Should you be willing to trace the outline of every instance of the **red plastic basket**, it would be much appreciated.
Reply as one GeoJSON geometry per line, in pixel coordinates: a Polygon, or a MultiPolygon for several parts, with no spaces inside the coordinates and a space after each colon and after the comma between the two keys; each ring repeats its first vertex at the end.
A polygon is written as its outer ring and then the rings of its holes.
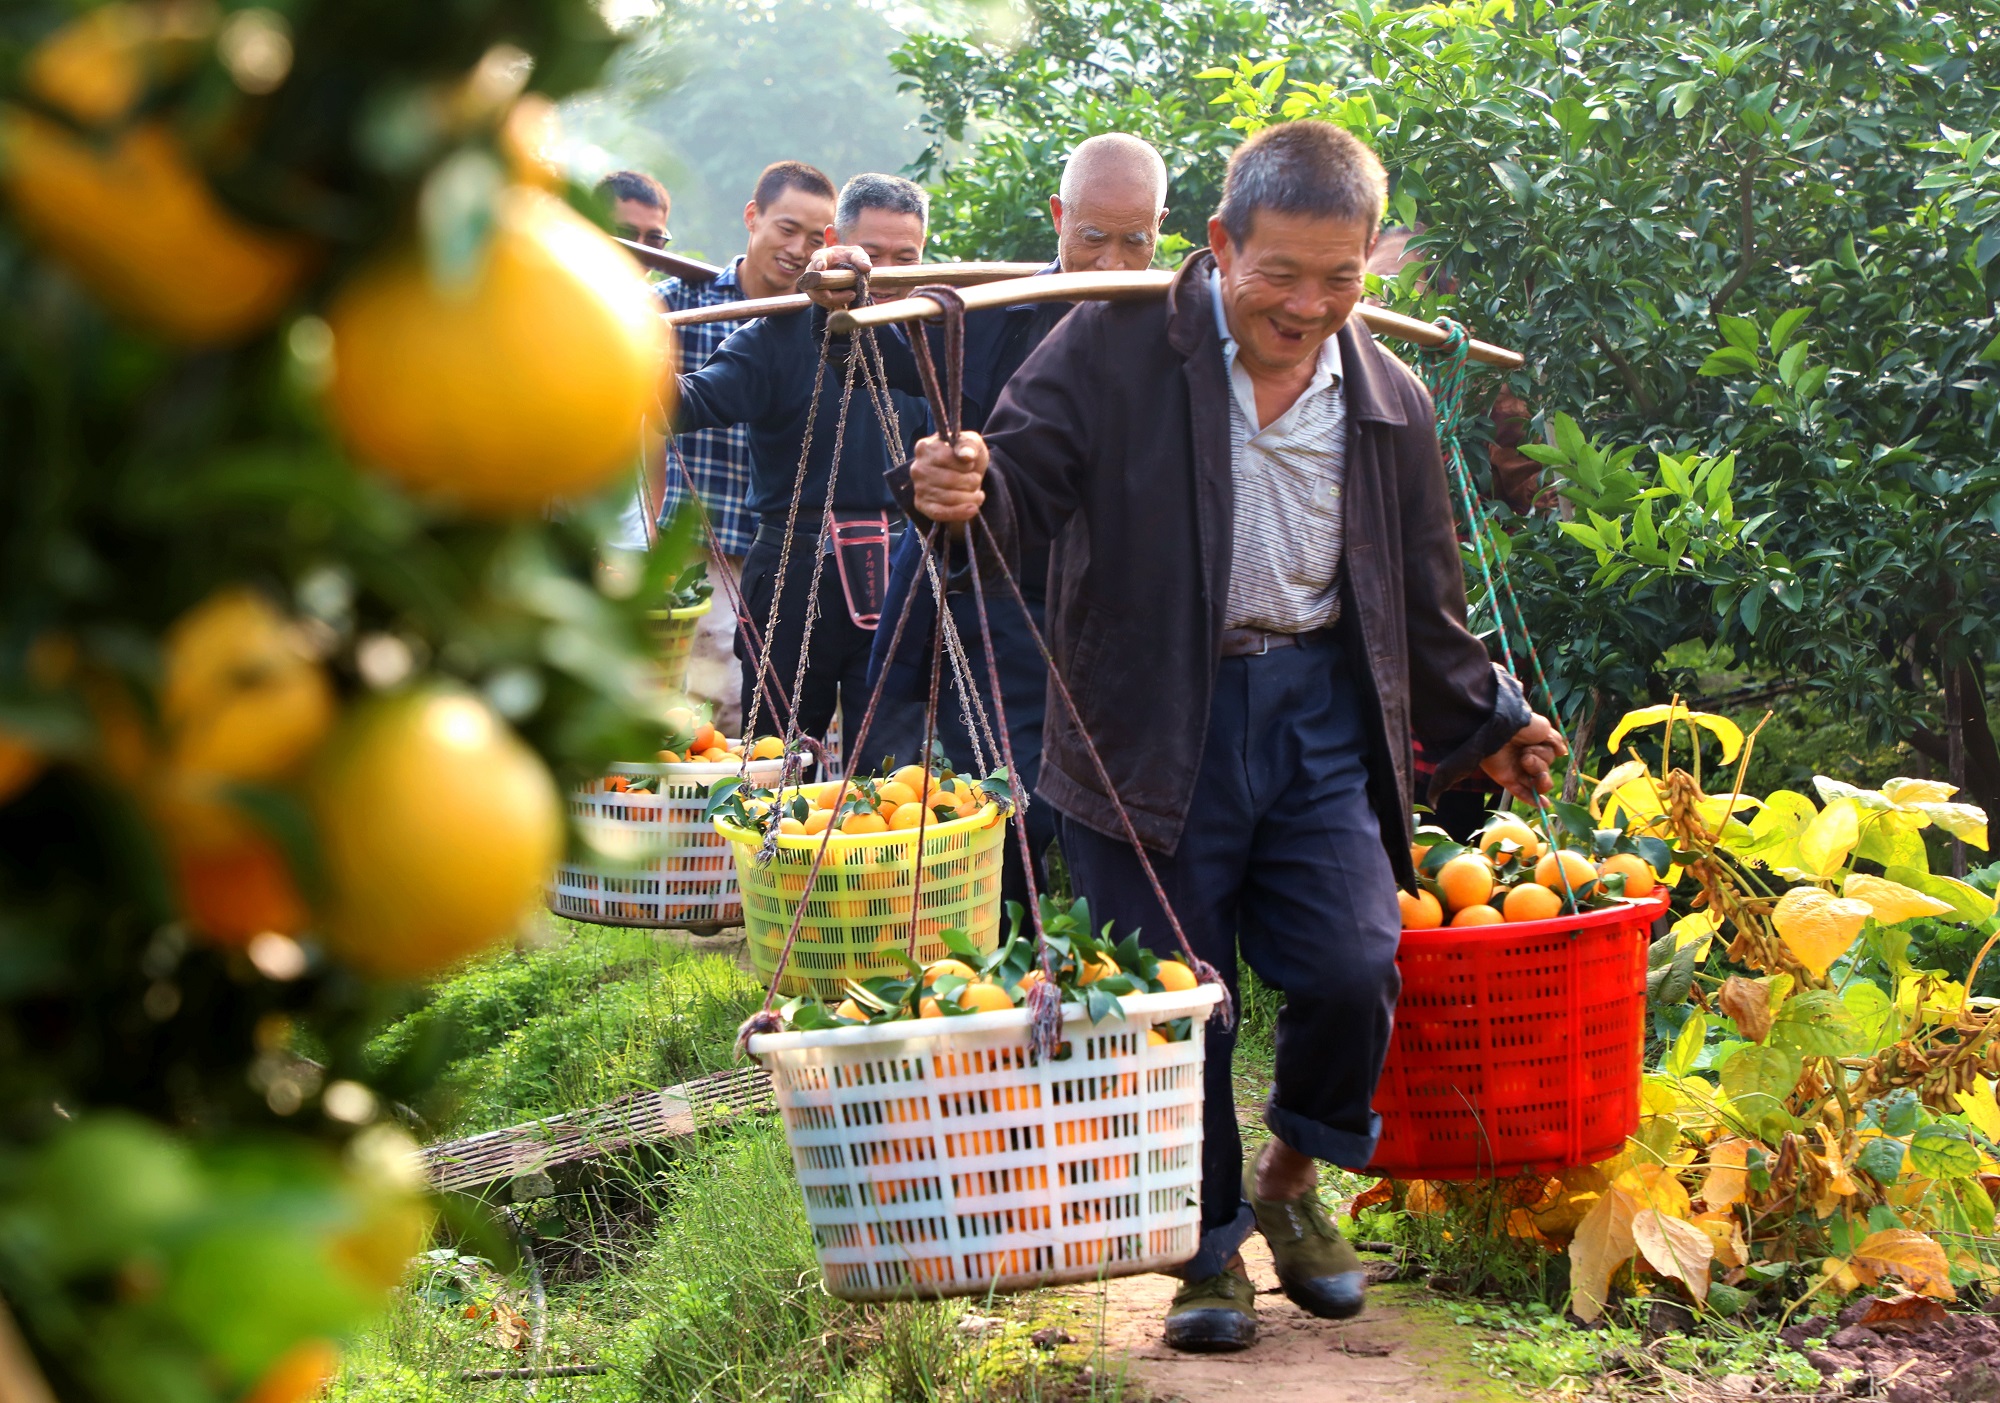
{"type": "Polygon", "coordinates": [[[1390,1051],[1374,1101],[1384,1126],[1370,1172],[1401,1179],[1475,1179],[1558,1170],[1611,1157],[1637,1127],[1644,1024],[1648,929],[1667,906],[1663,895],[1577,915],[1500,926],[1404,931],[1397,956],[1403,982],[1390,1051]]]}

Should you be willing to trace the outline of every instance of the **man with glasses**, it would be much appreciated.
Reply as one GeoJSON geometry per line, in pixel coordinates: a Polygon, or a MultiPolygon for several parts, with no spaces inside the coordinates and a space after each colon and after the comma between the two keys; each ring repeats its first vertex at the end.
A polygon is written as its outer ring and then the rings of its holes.
{"type": "Polygon", "coordinates": [[[673,241],[668,225],[671,208],[671,197],[665,187],[654,177],[633,170],[619,170],[606,175],[596,186],[596,193],[610,204],[614,232],[620,237],[655,248],[664,248],[673,241]]]}

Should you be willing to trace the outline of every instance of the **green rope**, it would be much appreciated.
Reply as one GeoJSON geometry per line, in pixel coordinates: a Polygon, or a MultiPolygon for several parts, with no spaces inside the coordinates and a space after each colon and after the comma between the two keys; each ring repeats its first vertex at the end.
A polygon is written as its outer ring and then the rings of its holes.
{"type": "Polygon", "coordinates": [[[1519,676],[1503,604],[1510,608],[1535,681],[1561,730],[1560,712],[1504,560],[1486,535],[1498,527],[1480,510],[1477,493],[1460,444],[1471,339],[1463,325],[1450,318],[1439,318],[1437,324],[1448,337],[1443,346],[1419,350],[1419,372],[1434,398],[1438,439],[1460,502],[1507,669],[1519,676]]]}

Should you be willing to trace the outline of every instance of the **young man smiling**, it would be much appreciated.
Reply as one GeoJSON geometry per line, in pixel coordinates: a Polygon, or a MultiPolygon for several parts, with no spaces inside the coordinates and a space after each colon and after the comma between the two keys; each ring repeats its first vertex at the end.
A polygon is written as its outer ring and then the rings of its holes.
{"type": "MultiPolygon", "coordinates": [[[[833,221],[835,188],[825,173],[800,161],[779,161],[764,168],[743,211],[747,248],[717,278],[707,281],[669,278],[657,290],[669,312],[787,293],[825,238],[826,227],[833,221]]],[[[677,445],[715,529],[722,557],[710,561],[710,569],[738,579],[757,526],[749,508],[751,466],[748,428],[740,424],[682,433],[677,445]]],[[[718,604],[700,621],[689,666],[689,690],[717,705],[716,723],[733,735],[738,722],[734,614],[726,605],[727,593],[718,588],[718,604]]],[[[743,320],[689,324],[678,329],[682,373],[699,370],[743,320]]],[[[683,501],[688,483],[671,463],[665,474],[660,521],[664,526],[683,501]]]]}
{"type": "MultiPolygon", "coordinates": [[[[1254,1294],[1238,1249],[1252,1229],[1265,1233],[1285,1293],[1311,1313],[1337,1319],[1362,1309],[1364,1272],[1317,1197],[1316,1160],[1363,1169],[1380,1133],[1369,1103],[1386,1052],[1397,994],[1398,882],[1413,883],[1409,852],[1411,733],[1441,762],[1433,790],[1478,766],[1518,795],[1544,790],[1561,741],[1466,629],[1458,553],[1430,400],[1413,375],[1351,319],[1387,196],[1382,166],[1357,139],[1325,123],[1271,126],[1233,154],[1208,248],[1184,263],[1164,302],[1094,303],[1071,312],[1012,379],[981,434],[920,442],[909,476],[914,511],[950,523],[983,514],[1007,550],[1036,539],[1053,541],[1048,611],[1053,653],[1194,950],[1234,984],[1238,953],[1283,992],[1265,1151],[1243,1166],[1229,1073],[1234,1037],[1208,1022],[1201,1239],[1165,1324],[1166,1342],[1183,1350],[1240,1350],[1255,1340],[1254,1294]]],[[[1067,714],[1050,711],[1038,795],[1059,811],[1062,850],[1093,913],[1170,950],[1169,928],[1067,714]]]]}

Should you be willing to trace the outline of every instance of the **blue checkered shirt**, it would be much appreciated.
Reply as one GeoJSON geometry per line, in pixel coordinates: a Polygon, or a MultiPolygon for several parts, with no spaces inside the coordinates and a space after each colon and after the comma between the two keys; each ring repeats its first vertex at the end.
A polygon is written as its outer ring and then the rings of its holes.
{"type": "MultiPolygon", "coordinates": [[[[746,555],[755,532],[755,521],[747,506],[750,484],[749,431],[744,424],[725,428],[700,430],[677,436],[677,445],[702,498],[725,555],[746,555]]],[[[678,311],[744,299],[739,279],[740,255],[714,281],[690,282],[677,277],[666,279],[655,290],[667,310],[678,311]]],[[[700,323],[676,328],[681,358],[680,373],[690,373],[702,367],[729,334],[748,323],[742,320],[700,323]]],[[[672,461],[668,461],[660,525],[665,526],[685,494],[687,484],[672,461]]]]}

